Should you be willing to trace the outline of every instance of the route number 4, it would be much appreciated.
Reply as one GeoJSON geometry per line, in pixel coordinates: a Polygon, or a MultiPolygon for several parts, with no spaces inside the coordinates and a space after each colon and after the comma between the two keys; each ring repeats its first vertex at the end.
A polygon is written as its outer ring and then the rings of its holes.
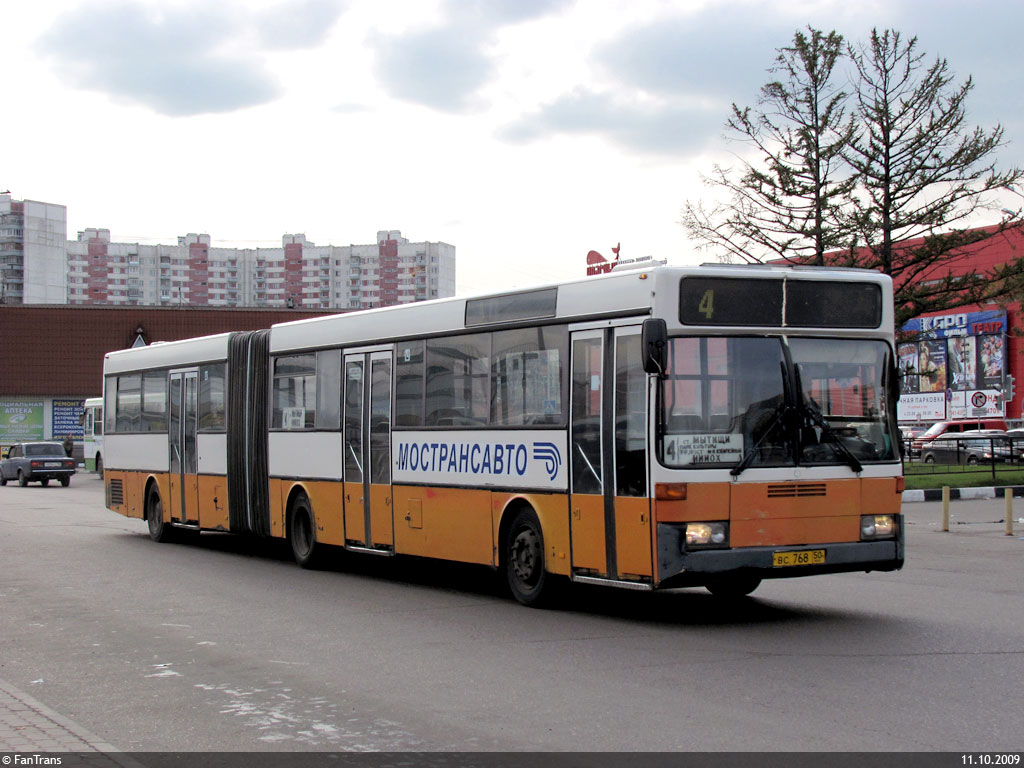
{"type": "Polygon", "coordinates": [[[711,320],[713,316],[714,310],[713,304],[714,302],[714,291],[710,289],[705,291],[698,306],[698,311],[704,315],[706,319],[711,320]]]}

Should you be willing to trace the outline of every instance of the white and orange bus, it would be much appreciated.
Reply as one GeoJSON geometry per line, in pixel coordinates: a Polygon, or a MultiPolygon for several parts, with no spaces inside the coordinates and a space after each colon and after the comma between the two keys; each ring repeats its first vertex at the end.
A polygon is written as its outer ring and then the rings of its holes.
{"type": "Polygon", "coordinates": [[[726,597],[748,594],[765,578],[901,568],[904,556],[892,293],[890,278],[865,270],[707,265],[625,272],[509,293],[432,301],[279,324],[268,330],[225,334],[110,353],[105,357],[105,482],[108,508],[146,521],[157,542],[211,530],[287,538],[299,565],[312,566],[328,545],[376,555],[410,555],[490,565],[502,571],[516,600],[533,605],[549,594],[552,583],[567,580],[641,590],[699,585],[726,597]]]}

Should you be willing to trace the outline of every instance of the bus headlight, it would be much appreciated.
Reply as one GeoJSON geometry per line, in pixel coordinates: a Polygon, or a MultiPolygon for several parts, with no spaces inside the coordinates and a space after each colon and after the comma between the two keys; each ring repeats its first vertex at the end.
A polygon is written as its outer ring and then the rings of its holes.
{"type": "Polygon", "coordinates": [[[722,522],[713,522],[707,523],[702,522],[698,523],[687,523],[685,531],[685,545],[687,549],[706,547],[723,547],[728,546],[726,523],[722,522]]]}
{"type": "Polygon", "coordinates": [[[894,515],[867,515],[861,517],[861,540],[876,540],[880,539],[893,538],[896,532],[896,523],[894,515]]]}

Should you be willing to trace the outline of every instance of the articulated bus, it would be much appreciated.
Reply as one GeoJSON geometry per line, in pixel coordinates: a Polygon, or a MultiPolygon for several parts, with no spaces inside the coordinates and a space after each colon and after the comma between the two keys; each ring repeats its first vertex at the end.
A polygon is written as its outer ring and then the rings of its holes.
{"type": "Polygon", "coordinates": [[[230,333],[110,353],[104,360],[106,506],[126,516],[145,519],[152,539],[163,542],[214,530],[288,539],[297,563],[310,568],[329,546],[382,556],[406,555],[482,564],[501,570],[515,599],[527,605],[542,602],[558,582],[574,581],[640,590],[701,585],[727,598],[750,594],[763,579],[858,571],[893,571],[903,566],[902,465],[897,426],[892,284],[887,276],[859,270],[757,266],[704,265],[623,272],[515,292],[431,301],[278,324],[268,330],[230,333]]]}
{"type": "Polygon", "coordinates": [[[86,471],[94,471],[102,477],[103,473],[103,397],[98,397],[85,399],[83,414],[81,418],[83,430],[83,452],[86,471]]]}

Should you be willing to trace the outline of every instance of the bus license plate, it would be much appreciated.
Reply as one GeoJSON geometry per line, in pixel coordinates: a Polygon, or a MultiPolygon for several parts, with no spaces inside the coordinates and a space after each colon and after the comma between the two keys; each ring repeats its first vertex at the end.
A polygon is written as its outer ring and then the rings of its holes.
{"type": "Polygon", "coordinates": [[[773,567],[803,566],[810,565],[820,565],[825,563],[825,550],[821,549],[808,550],[781,552],[775,552],[773,555],[773,567]]]}

